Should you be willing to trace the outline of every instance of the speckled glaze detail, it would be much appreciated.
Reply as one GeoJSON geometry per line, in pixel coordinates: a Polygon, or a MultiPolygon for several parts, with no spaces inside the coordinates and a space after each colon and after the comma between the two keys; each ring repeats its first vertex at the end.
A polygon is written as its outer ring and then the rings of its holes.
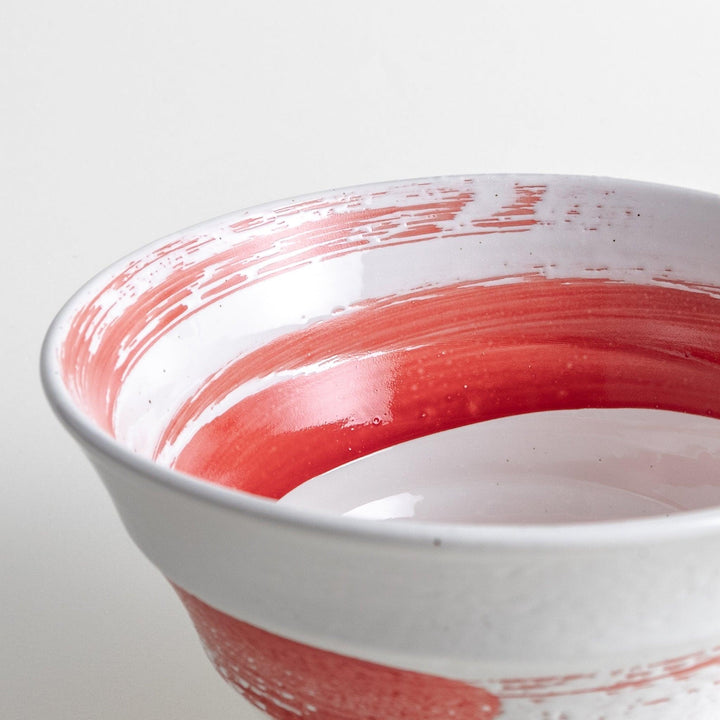
{"type": "MultiPolygon", "coordinates": [[[[694,440],[712,431],[700,426],[688,433],[690,450],[680,464],[663,455],[664,482],[672,485],[673,506],[641,519],[548,523],[376,522],[283,505],[305,481],[374,451],[512,417],[558,412],[661,410],[712,421],[720,415],[720,278],[718,250],[720,199],[706,194],[610,179],[539,176],[475,176],[390,183],[278,203],[221,218],[154,244],[104,272],[78,293],[58,316],[43,346],[43,379],[51,402],[96,465],[132,538],[177,588],[218,668],[247,698],[276,718],[464,717],[479,720],[658,720],[717,720],[720,703],[720,512],[707,486],[717,482],[720,453],[694,440]],[[692,469],[709,473],[686,481],[692,469]]],[[[656,469],[664,450],[649,444],[641,462],[656,469]]],[[[615,489],[622,486],[624,459],[609,461],[615,489]]],[[[652,487],[652,475],[627,490],[652,487]]]]}

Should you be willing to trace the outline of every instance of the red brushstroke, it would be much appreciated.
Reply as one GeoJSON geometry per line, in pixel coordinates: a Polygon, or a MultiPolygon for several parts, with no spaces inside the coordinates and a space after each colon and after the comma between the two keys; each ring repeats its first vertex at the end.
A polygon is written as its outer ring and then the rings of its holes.
{"type": "MultiPolygon", "coordinates": [[[[611,683],[598,683],[599,673],[584,673],[528,678],[511,678],[484,681],[494,692],[463,682],[389,667],[322,650],[286,639],[253,626],[215,609],[180,588],[175,587],[194,623],[210,657],[224,678],[251,702],[279,720],[310,717],[322,720],[373,718],[392,720],[403,718],[454,718],[458,720],[490,720],[503,715],[502,708],[512,715],[513,700],[541,702],[545,700],[591,694],[615,695],[627,690],[651,689],[659,682],[670,679],[682,682],[682,693],[694,692],[692,677],[707,668],[720,666],[720,647],[641,666],[622,668],[603,674],[617,678],[611,683]]],[[[644,705],[664,704],[672,699],[664,696],[643,700],[644,705]]]]}
{"type": "Polygon", "coordinates": [[[249,701],[277,720],[296,720],[301,717],[319,720],[424,720],[452,718],[456,720],[493,720],[500,711],[500,701],[484,689],[454,680],[390,667],[322,650],[272,634],[220,612],[181,589],[176,588],[194,623],[210,657],[222,675],[249,701]]]}
{"type": "Polygon", "coordinates": [[[442,187],[426,190],[422,196],[411,190],[431,185],[421,182],[396,193],[394,203],[388,190],[371,193],[369,206],[363,196],[354,194],[308,200],[282,207],[266,214],[246,217],[229,225],[231,231],[245,236],[242,242],[213,254],[198,254],[217,240],[211,237],[180,238],[135,261],[98,292],[74,318],[62,349],[61,361],[66,385],[77,402],[103,429],[112,434],[115,405],[122,383],[143,355],[159,338],[205,307],[253,283],[307,263],[314,258],[333,259],[350,252],[447,237],[471,236],[497,232],[522,232],[535,223],[534,214],[546,186],[515,184],[513,201],[486,217],[467,218],[472,231],[457,233],[454,221],[460,211],[471,207],[476,195],[467,181],[462,188],[442,187]],[[139,280],[139,274],[156,266],[160,272],[163,263],[172,263],[172,274],[157,281],[139,280]],[[131,310],[112,316],[107,302],[118,303],[116,294],[133,297],[131,310]],[[100,351],[93,353],[93,338],[102,335],[100,351]]]}
{"type": "Polygon", "coordinates": [[[66,385],[81,407],[106,431],[113,433],[112,421],[116,400],[123,381],[145,352],[164,334],[205,307],[253,283],[299,266],[316,257],[334,258],[361,248],[367,249],[401,243],[423,241],[443,233],[439,222],[451,223],[455,217],[475,197],[470,190],[438,189],[432,197],[416,203],[381,205],[353,210],[345,208],[348,197],[303,202],[303,220],[296,225],[287,223],[293,217],[292,206],[264,216],[248,217],[233,223],[230,229],[248,236],[241,243],[202,258],[193,257],[199,249],[213,242],[215,238],[195,238],[175,240],[146,257],[132,263],[94,296],[81,312],[74,317],[62,349],[61,363],[66,385]],[[135,283],[139,273],[164,262],[171,262],[174,270],[169,276],[156,282],[135,283]],[[131,310],[111,319],[106,305],[116,294],[134,296],[131,310]],[[97,354],[92,351],[93,338],[102,333],[102,343],[97,354]],[[316,217],[309,214],[308,209],[325,211],[324,215],[316,217]],[[367,246],[372,239],[378,240],[378,245],[367,246]]]}
{"type": "MultiPolygon", "coordinates": [[[[615,694],[628,689],[635,690],[651,687],[661,681],[669,679],[680,682],[691,680],[696,673],[712,667],[716,668],[720,667],[720,648],[715,647],[710,650],[705,650],[681,657],[668,659],[646,665],[614,670],[607,674],[616,679],[612,682],[597,684],[597,674],[590,674],[528,678],[509,678],[500,680],[497,695],[504,700],[519,699],[539,700],[595,693],[615,694]]],[[[663,698],[650,701],[646,705],[663,702],[663,698]]],[[[691,686],[687,686],[684,691],[690,691],[691,686]]],[[[498,683],[492,682],[493,687],[498,683]]]]}
{"type": "Polygon", "coordinates": [[[527,412],[561,409],[631,407],[658,408],[720,417],[720,300],[709,295],[667,287],[634,285],[604,280],[550,280],[530,277],[521,282],[485,286],[465,283],[366,302],[301,330],[282,337],[241,358],[213,378],[176,415],[161,443],[173,443],[184,426],[234,389],[251,379],[294,370],[294,375],[244,399],[201,428],[180,453],[175,467],[213,482],[277,499],[304,481],[348,461],[399,442],[470,423],[527,412]]]}

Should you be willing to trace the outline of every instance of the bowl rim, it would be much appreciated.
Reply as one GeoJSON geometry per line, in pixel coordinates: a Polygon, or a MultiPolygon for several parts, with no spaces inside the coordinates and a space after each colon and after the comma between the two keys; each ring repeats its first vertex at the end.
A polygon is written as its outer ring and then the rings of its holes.
{"type": "Polygon", "coordinates": [[[692,539],[720,532],[720,506],[653,516],[620,520],[541,524],[473,524],[408,520],[386,521],[348,517],[276,503],[272,500],[240,490],[228,488],[167,467],[134,453],[92,422],[75,404],[61,378],[58,350],[64,337],[63,327],[93,289],[113,276],[130,262],[165,244],[172,238],[191,232],[196,234],[246,213],[267,213],[282,207],[346,193],[370,192],[415,183],[455,182],[460,179],[509,180],[525,183],[568,181],[592,184],[606,182],[619,189],[655,189],[678,198],[693,197],[720,203],[720,194],[666,184],[595,175],[543,173],[479,173],[435,176],[376,182],[330,189],[272,201],[234,211],[194,224],[142,246],[98,272],[87,281],[65,302],[52,321],[43,340],[40,356],[40,379],[48,401],[61,422],[80,444],[160,486],[235,513],[270,522],[356,540],[417,546],[440,545],[459,550],[471,550],[483,547],[528,548],[599,547],[692,539]]]}

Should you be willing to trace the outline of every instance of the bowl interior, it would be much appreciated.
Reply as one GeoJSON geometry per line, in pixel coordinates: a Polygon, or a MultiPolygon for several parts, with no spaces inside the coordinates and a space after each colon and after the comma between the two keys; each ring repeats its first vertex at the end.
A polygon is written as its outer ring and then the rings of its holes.
{"type": "Polygon", "coordinates": [[[720,284],[716,246],[720,201],[705,194],[600,178],[483,176],[406,182],[338,192],[238,213],[161,241],[99,276],[72,301],[63,317],[56,357],[63,384],[75,408],[130,451],[208,481],[285,502],[365,516],[487,522],[556,522],[659,514],[720,504],[720,450],[715,420],[720,414],[720,284]],[[395,498],[395,511],[381,504],[368,514],[366,505],[395,498]]]}

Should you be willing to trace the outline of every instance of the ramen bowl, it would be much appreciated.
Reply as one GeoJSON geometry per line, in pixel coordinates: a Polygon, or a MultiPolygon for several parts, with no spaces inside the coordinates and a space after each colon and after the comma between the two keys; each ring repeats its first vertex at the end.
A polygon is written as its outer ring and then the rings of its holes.
{"type": "Polygon", "coordinates": [[[216,669],[245,699],[274,718],[514,720],[717,719],[720,705],[720,198],[699,192],[605,178],[508,175],[434,178],[334,191],[237,212],[156,242],[101,273],[74,296],[55,319],[43,347],[42,378],[50,403],[102,476],[130,536],[177,590],[216,669]]]}

